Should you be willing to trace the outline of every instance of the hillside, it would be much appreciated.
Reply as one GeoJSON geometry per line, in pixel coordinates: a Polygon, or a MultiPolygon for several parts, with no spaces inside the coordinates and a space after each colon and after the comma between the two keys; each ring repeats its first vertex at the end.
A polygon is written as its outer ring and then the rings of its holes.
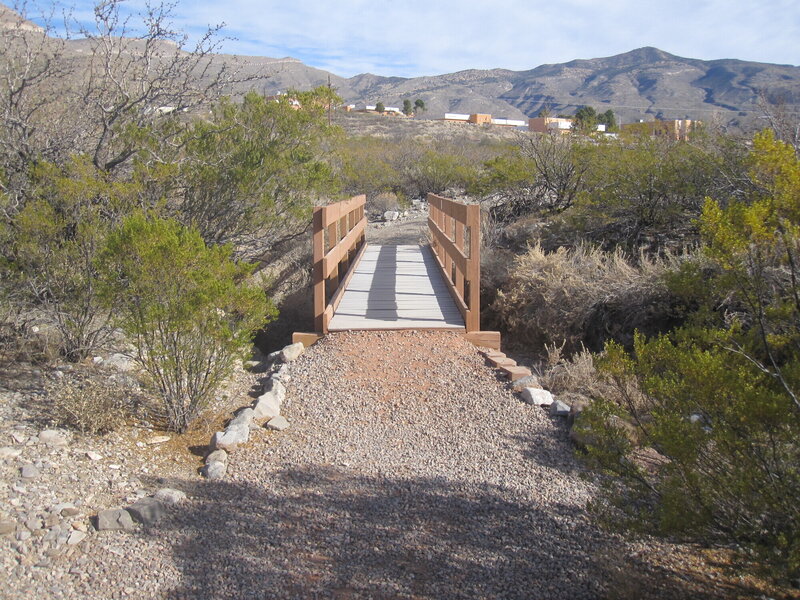
{"type": "MultiPolygon", "coordinates": [[[[759,104],[762,95],[775,103],[785,103],[795,110],[800,106],[800,67],[728,59],[708,61],[679,57],[652,47],[645,47],[615,56],[542,65],[527,71],[513,71],[504,69],[468,70],[448,74],[410,78],[377,76],[368,73],[346,78],[311,67],[292,57],[274,58],[220,54],[215,56],[215,66],[234,66],[246,81],[233,88],[235,95],[254,89],[270,95],[291,88],[305,90],[330,82],[348,103],[374,103],[381,101],[387,105],[401,106],[404,99],[423,98],[428,109],[423,118],[441,118],[445,112],[489,113],[495,116],[520,119],[537,115],[544,107],[553,114],[574,112],[581,105],[591,105],[602,110],[612,108],[622,122],[656,118],[718,119],[723,122],[741,122],[761,115],[759,104]]],[[[42,30],[0,3],[0,27],[20,27],[28,32],[42,30]]],[[[87,40],[74,39],[66,42],[66,52],[78,58],[86,55],[87,40]]]]}

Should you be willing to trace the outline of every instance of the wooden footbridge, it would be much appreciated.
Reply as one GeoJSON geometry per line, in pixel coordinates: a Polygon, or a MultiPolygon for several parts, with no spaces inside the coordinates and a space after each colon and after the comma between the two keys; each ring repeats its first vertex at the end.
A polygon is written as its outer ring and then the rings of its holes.
{"type": "Polygon", "coordinates": [[[502,369],[514,379],[531,373],[500,353],[500,333],[480,330],[480,206],[461,203],[429,193],[428,245],[371,245],[366,240],[365,195],[357,196],[345,201],[315,208],[313,223],[313,269],[315,333],[294,333],[294,340],[310,345],[329,332],[367,330],[446,330],[459,332],[475,345],[491,349],[486,356],[494,366],[502,369]]]}

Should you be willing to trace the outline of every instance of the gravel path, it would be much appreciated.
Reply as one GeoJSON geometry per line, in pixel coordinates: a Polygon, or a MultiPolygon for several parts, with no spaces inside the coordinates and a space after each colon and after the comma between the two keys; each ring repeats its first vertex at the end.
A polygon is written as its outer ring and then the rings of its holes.
{"type": "Polygon", "coordinates": [[[369,223],[366,236],[368,243],[380,245],[395,245],[422,244],[426,243],[428,211],[413,210],[409,212],[409,216],[405,217],[393,222],[384,223],[380,221],[369,223]]]}
{"type": "MultiPolygon", "coordinates": [[[[608,597],[606,590],[624,580],[635,591],[630,598],[655,597],[634,582],[642,548],[597,530],[584,509],[593,489],[581,478],[563,423],[518,400],[482,361],[475,348],[450,332],[364,332],[329,335],[293,363],[284,412],[292,427],[282,433],[260,431],[248,445],[231,455],[226,480],[214,482],[178,475],[159,479],[140,474],[141,486],[154,489],[167,485],[186,491],[191,500],[173,509],[155,526],[131,532],[95,532],[81,543],[79,552],[49,568],[19,570],[12,586],[0,589],[0,597],[217,599],[222,598],[489,598],[586,599],[608,597]]],[[[664,582],[675,574],[648,569],[647,580],[664,582]]]]}

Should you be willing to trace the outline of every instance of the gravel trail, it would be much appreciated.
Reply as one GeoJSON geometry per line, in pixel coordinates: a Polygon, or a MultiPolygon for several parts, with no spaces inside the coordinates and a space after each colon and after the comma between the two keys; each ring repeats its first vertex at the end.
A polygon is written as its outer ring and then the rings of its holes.
{"type": "Polygon", "coordinates": [[[584,508],[593,491],[581,478],[563,423],[519,401],[483,362],[475,348],[454,334],[445,332],[362,332],[329,335],[294,362],[283,412],[292,425],[288,431],[261,433],[230,457],[227,479],[218,482],[176,477],[143,482],[155,488],[166,485],[187,491],[191,500],[171,510],[157,525],[132,532],[97,532],[82,544],[82,553],[62,572],[44,569],[35,577],[18,580],[10,597],[95,598],[491,598],[584,599],[605,597],[607,556],[633,556],[637,547],[609,536],[593,526],[584,508]]]}

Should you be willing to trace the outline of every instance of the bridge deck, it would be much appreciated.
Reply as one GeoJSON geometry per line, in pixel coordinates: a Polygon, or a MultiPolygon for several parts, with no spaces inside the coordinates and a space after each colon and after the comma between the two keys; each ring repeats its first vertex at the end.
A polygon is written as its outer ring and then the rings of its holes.
{"type": "Polygon", "coordinates": [[[429,248],[415,245],[368,245],[349,282],[329,324],[329,331],[359,330],[436,329],[465,330],[464,320],[455,303],[441,274],[437,263],[429,248]]]}

